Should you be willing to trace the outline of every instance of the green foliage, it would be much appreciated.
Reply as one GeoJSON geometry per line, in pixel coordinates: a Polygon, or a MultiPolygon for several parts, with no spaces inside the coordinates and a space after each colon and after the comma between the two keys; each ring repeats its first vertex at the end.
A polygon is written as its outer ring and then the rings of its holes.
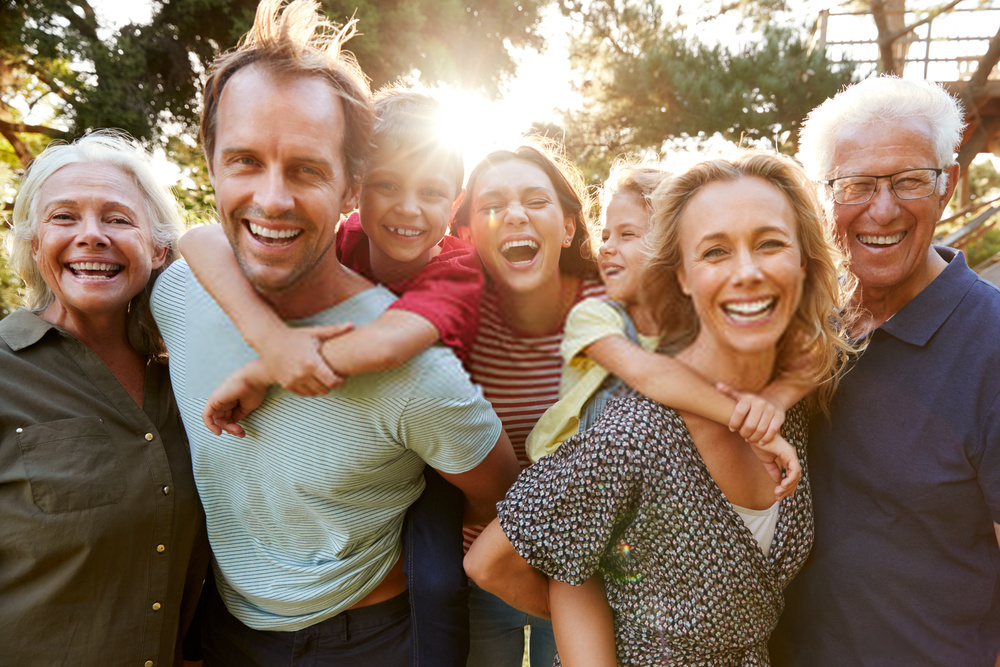
{"type": "Polygon", "coordinates": [[[541,18],[540,13],[552,0],[519,0],[515,2],[497,2],[493,0],[323,0],[324,7],[334,20],[341,23],[353,16],[357,17],[360,34],[348,44],[375,88],[416,71],[422,81],[429,83],[443,82],[496,95],[503,80],[514,73],[515,65],[510,49],[539,47],[544,39],[536,31],[541,18]]]}
{"type": "MultiPolygon", "coordinates": [[[[23,304],[18,291],[23,287],[23,283],[9,267],[6,261],[0,261],[0,320],[23,304]]],[[[4,243],[4,238],[7,232],[5,226],[0,223],[0,249],[4,243]]],[[[6,253],[0,250],[0,260],[5,260],[6,253]]]]}
{"type": "Polygon", "coordinates": [[[798,125],[810,109],[854,79],[852,66],[833,65],[822,53],[808,50],[803,29],[773,24],[765,25],[762,32],[744,32],[728,42],[737,46],[708,45],[691,36],[681,25],[665,20],[659,3],[654,0],[619,0],[593,4],[567,12],[579,22],[572,50],[575,65],[582,75],[583,109],[564,115],[570,153],[576,157],[586,171],[605,173],[613,158],[624,153],[660,152],[667,137],[718,133],[736,143],[756,143],[767,138],[781,152],[795,153],[798,125]]]}
{"type": "MultiPolygon", "coordinates": [[[[971,164],[969,170],[969,189],[973,200],[989,201],[1000,196],[1000,176],[990,161],[982,162],[976,161],[971,164]]],[[[980,238],[967,246],[964,250],[969,266],[974,267],[1000,252],[1000,227],[994,226],[980,238]]]]}

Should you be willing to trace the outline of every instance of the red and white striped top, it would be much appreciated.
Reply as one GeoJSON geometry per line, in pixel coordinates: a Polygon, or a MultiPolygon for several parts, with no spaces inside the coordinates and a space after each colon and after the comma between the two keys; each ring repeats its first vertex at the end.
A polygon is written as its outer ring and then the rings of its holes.
{"type": "MultiPolygon", "coordinates": [[[[530,464],[525,449],[525,440],[542,414],[557,401],[563,361],[559,352],[564,330],[541,336],[520,336],[508,327],[500,310],[496,292],[488,286],[481,305],[479,330],[473,345],[467,366],[473,381],[482,387],[483,393],[499,417],[523,469],[530,464]]],[[[604,295],[604,285],[598,279],[583,279],[574,304],[584,299],[604,295]]],[[[464,528],[465,545],[466,551],[484,527],[480,526],[464,528]]]]}

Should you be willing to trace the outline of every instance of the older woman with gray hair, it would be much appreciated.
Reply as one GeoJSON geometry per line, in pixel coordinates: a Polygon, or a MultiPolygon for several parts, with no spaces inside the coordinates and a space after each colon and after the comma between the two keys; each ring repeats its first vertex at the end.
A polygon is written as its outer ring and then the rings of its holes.
{"type": "Polygon", "coordinates": [[[145,152],[120,133],[95,132],[72,144],[49,146],[32,164],[22,179],[8,242],[11,265],[26,283],[26,306],[0,321],[0,542],[0,624],[3,628],[3,661],[10,664],[165,665],[181,663],[180,643],[192,616],[209,559],[202,512],[192,475],[188,446],[169,383],[164,346],[149,311],[149,294],[155,278],[170,259],[180,227],[176,203],[169,190],[158,183],[145,152]]]}

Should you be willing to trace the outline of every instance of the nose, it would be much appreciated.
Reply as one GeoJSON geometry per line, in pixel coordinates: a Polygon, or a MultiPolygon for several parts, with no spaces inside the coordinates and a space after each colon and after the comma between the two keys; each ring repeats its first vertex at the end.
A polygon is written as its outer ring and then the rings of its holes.
{"type": "Polygon", "coordinates": [[[397,213],[408,217],[415,217],[420,214],[420,210],[416,195],[412,193],[407,193],[400,199],[396,205],[397,213]]]}
{"type": "Polygon", "coordinates": [[[266,172],[254,195],[254,201],[263,211],[267,217],[277,217],[294,208],[294,198],[289,188],[286,175],[279,169],[271,169],[266,172]]]}
{"type": "Polygon", "coordinates": [[[83,217],[81,230],[76,239],[76,245],[80,247],[106,247],[110,245],[110,241],[105,224],[98,215],[87,215],[83,217]]]}
{"type": "Polygon", "coordinates": [[[525,208],[518,202],[512,202],[507,207],[504,214],[504,220],[505,224],[519,225],[525,225],[528,221],[528,217],[525,208]]]}
{"type": "Polygon", "coordinates": [[[888,224],[894,221],[899,213],[899,201],[891,189],[888,179],[879,179],[876,185],[876,190],[868,204],[867,212],[874,221],[879,224],[888,224]]]}
{"type": "Polygon", "coordinates": [[[603,242],[599,249],[599,255],[611,255],[615,253],[616,249],[615,244],[610,237],[603,242]]]}
{"type": "Polygon", "coordinates": [[[761,281],[763,279],[763,275],[758,264],[757,259],[751,252],[741,252],[737,258],[738,263],[733,279],[735,285],[751,285],[761,281]]]}

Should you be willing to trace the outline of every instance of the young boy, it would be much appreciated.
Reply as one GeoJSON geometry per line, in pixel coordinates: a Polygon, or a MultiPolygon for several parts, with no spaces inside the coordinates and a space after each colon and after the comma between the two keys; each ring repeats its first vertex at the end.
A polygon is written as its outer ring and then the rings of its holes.
{"type": "MultiPolygon", "coordinates": [[[[223,431],[241,437],[245,434],[238,422],[259,405],[271,383],[304,395],[319,395],[339,385],[346,377],[394,368],[439,341],[451,347],[463,360],[475,335],[484,278],[474,247],[446,234],[452,206],[463,185],[464,167],[461,153],[440,140],[436,118],[441,106],[431,95],[394,87],[381,90],[376,97],[375,147],[361,192],[360,210],[341,223],[335,240],[341,264],[388,288],[401,297],[374,322],[347,332],[342,328],[313,329],[289,327],[259,298],[242,274],[219,225],[196,228],[183,237],[179,248],[200,282],[221,305],[261,357],[223,382],[210,398],[203,414],[206,425],[218,436],[223,431]]],[[[462,565],[462,494],[430,468],[425,469],[426,490],[410,509],[404,526],[404,554],[413,625],[411,664],[465,665],[468,648],[467,587],[462,565]]],[[[253,230],[262,242],[280,244],[282,239],[266,236],[266,230],[253,230]]]]}

